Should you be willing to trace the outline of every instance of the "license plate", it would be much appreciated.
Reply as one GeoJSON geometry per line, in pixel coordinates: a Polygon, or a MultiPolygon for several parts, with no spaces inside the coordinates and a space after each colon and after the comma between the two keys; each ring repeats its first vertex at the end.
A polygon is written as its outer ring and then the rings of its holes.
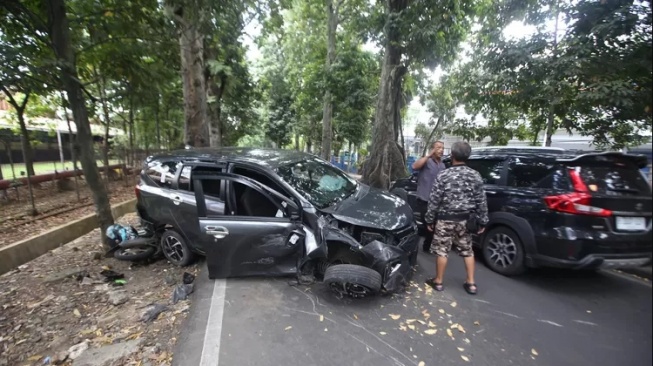
{"type": "Polygon", "coordinates": [[[643,217],[616,217],[616,226],[617,230],[624,231],[642,231],[646,229],[646,219],[643,217]]]}

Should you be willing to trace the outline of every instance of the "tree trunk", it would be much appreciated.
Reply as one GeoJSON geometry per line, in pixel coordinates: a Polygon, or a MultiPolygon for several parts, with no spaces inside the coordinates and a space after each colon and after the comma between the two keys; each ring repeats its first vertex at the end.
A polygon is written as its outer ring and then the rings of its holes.
{"type": "Polygon", "coordinates": [[[221,147],[222,145],[223,138],[221,118],[221,104],[224,88],[226,81],[224,77],[220,79],[220,83],[212,82],[210,87],[212,93],[215,98],[215,105],[213,109],[213,117],[210,122],[210,147],[221,147]]]}
{"type": "Polygon", "coordinates": [[[207,121],[207,102],[206,83],[204,73],[205,69],[203,55],[204,51],[203,42],[203,37],[199,29],[199,25],[197,21],[192,19],[182,19],[180,23],[181,27],[180,42],[183,88],[185,119],[184,140],[185,144],[196,147],[204,147],[209,145],[209,131],[207,121]]]}
{"type": "Polygon", "coordinates": [[[386,41],[384,47],[384,55],[380,85],[375,113],[375,120],[373,128],[371,150],[363,172],[363,181],[374,187],[387,189],[392,181],[406,175],[406,170],[402,155],[395,138],[395,117],[397,110],[400,106],[397,90],[401,90],[402,81],[407,70],[401,63],[402,54],[399,45],[399,31],[392,26],[392,19],[407,7],[407,0],[387,0],[386,6],[387,8],[385,30],[386,41]]]}
{"type": "MultiPolygon", "coordinates": [[[[69,133],[69,146],[71,153],[71,158],[73,165],[73,172],[77,172],[78,168],[77,167],[77,162],[75,149],[74,147],[76,138],[73,134],[70,122],[68,115],[66,106],[63,92],[60,92],[62,104],[64,111],[65,118],[66,120],[69,133]]],[[[74,181],[76,193],[77,201],[81,201],[79,185],[78,180],[78,176],[74,173],[74,181]]]]}
{"type": "MultiPolygon", "coordinates": [[[[326,160],[330,161],[332,147],[333,133],[332,120],[333,108],[331,91],[329,89],[330,83],[327,83],[327,87],[324,95],[323,104],[322,144],[321,151],[321,157],[326,160]]],[[[327,79],[330,78],[331,68],[332,63],[335,61],[336,33],[338,22],[338,4],[334,4],[334,0],[327,0],[326,8],[328,17],[327,32],[327,55],[325,63],[325,68],[327,79]]]]}
{"type": "Polygon", "coordinates": [[[33,166],[33,150],[31,146],[29,132],[26,126],[26,122],[24,118],[25,110],[31,94],[29,91],[25,93],[25,97],[21,103],[19,103],[5,86],[1,86],[1,89],[7,97],[10,105],[15,109],[21,134],[21,148],[24,162],[28,176],[36,175],[33,166]]]}
{"type": "Polygon", "coordinates": [[[160,115],[159,111],[160,103],[160,96],[157,92],[157,99],[155,109],[155,117],[156,139],[156,149],[155,149],[157,152],[161,150],[161,141],[160,120],[160,115]]]}
{"type": "Polygon", "coordinates": [[[125,131],[128,133],[129,155],[129,162],[130,166],[134,166],[135,162],[134,143],[134,107],[133,94],[130,97],[130,105],[128,125],[128,131],[125,131]]]}
{"type": "Polygon", "coordinates": [[[48,13],[48,23],[50,27],[50,32],[51,43],[61,68],[62,83],[67,94],[77,128],[78,141],[81,152],[80,160],[86,181],[91,191],[101,229],[101,237],[106,248],[110,246],[104,233],[107,227],[113,224],[113,219],[108,194],[99,174],[93,148],[93,140],[87,110],[81,85],[77,74],[74,55],[70,40],[69,27],[64,0],[43,0],[48,13]]]}
{"type": "Polygon", "coordinates": [[[106,96],[106,81],[104,77],[101,77],[100,94],[101,101],[104,118],[104,130],[103,153],[103,163],[105,167],[105,178],[108,185],[109,179],[109,129],[110,124],[109,109],[106,96]]]}
{"type": "MultiPolygon", "coordinates": [[[[548,112],[547,123],[545,132],[544,147],[550,147],[552,143],[552,134],[554,133],[555,111],[555,98],[557,98],[557,93],[554,93],[548,112]]],[[[559,8],[556,0],[552,10],[555,12],[555,17],[553,53],[552,57],[553,57],[554,62],[557,58],[558,52],[558,39],[559,17],[559,8]]],[[[554,77],[549,81],[556,84],[558,80],[555,80],[555,76],[550,75],[554,77]]]]}

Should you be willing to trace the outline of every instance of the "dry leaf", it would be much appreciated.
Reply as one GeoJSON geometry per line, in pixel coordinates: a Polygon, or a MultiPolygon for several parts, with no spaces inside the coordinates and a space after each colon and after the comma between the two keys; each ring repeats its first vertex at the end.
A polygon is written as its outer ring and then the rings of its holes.
{"type": "Polygon", "coordinates": [[[319,318],[320,322],[323,322],[324,320],[324,316],[322,315],[321,314],[319,318]]]}
{"type": "Polygon", "coordinates": [[[455,301],[450,304],[450,305],[455,308],[457,305],[457,304],[455,301]]]}
{"type": "Polygon", "coordinates": [[[459,324],[457,323],[453,324],[449,327],[452,329],[458,328],[459,324]]]}
{"type": "Polygon", "coordinates": [[[407,324],[411,324],[415,322],[417,320],[415,319],[410,319],[406,320],[406,322],[407,324]]]}
{"type": "Polygon", "coordinates": [[[418,320],[419,323],[423,325],[426,325],[426,322],[422,320],[418,320]]]}
{"type": "Polygon", "coordinates": [[[409,329],[414,330],[415,330],[415,326],[413,324],[409,324],[408,327],[409,329]]]}
{"type": "Polygon", "coordinates": [[[77,318],[81,318],[81,314],[79,310],[78,309],[74,309],[73,312],[73,313],[77,318]]]}
{"type": "Polygon", "coordinates": [[[385,335],[388,333],[384,332],[379,332],[380,335],[385,335]]]}
{"type": "Polygon", "coordinates": [[[464,348],[458,347],[456,348],[461,352],[465,351],[464,350],[464,348]]]}
{"type": "Polygon", "coordinates": [[[395,314],[389,314],[389,315],[393,320],[397,320],[400,319],[401,315],[395,314]]]}
{"type": "Polygon", "coordinates": [[[445,310],[443,309],[439,309],[438,311],[440,312],[438,313],[445,314],[445,310]]]}
{"type": "Polygon", "coordinates": [[[420,361],[418,364],[418,366],[425,366],[425,362],[424,361],[420,361]]]}
{"type": "Polygon", "coordinates": [[[354,319],[358,320],[358,316],[355,314],[353,314],[354,319]]]}
{"type": "Polygon", "coordinates": [[[431,327],[436,327],[436,324],[432,323],[434,322],[429,321],[428,326],[431,327]]]}
{"type": "Polygon", "coordinates": [[[452,329],[447,329],[446,331],[449,337],[453,338],[453,334],[451,330],[452,329]]]}
{"type": "Polygon", "coordinates": [[[472,324],[479,326],[480,326],[480,322],[478,321],[474,321],[474,323],[472,324]]]}
{"type": "Polygon", "coordinates": [[[538,356],[538,352],[534,349],[532,349],[531,352],[534,356],[538,356]]]}
{"type": "Polygon", "coordinates": [[[400,325],[399,329],[403,331],[407,331],[407,327],[403,325],[400,325]]]}
{"type": "Polygon", "coordinates": [[[461,325],[458,325],[457,328],[461,333],[466,333],[464,329],[461,325]]]}
{"type": "Polygon", "coordinates": [[[326,328],[325,327],[324,332],[328,332],[328,329],[326,328]]]}
{"type": "Polygon", "coordinates": [[[428,329],[423,332],[428,335],[433,335],[437,333],[437,330],[435,329],[428,329]]]}
{"type": "Polygon", "coordinates": [[[283,330],[287,331],[293,328],[291,327],[293,326],[288,326],[283,330]]]}
{"type": "Polygon", "coordinates": [[[463,355],[461,355],[461,357],[464,361],[468,362],[470,361],[468,357],[463,355]]]}

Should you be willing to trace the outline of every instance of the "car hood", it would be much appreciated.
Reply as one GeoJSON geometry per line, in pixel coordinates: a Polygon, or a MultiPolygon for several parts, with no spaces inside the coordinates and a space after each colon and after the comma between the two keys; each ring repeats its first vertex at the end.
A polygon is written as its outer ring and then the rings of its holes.
{"type": "Polygon", "coordinates": [[[331,214],[336,219],[354,225],[384,230],[395,230],[408,226],[413,220],[413,215],[410,206],[402,199],[388,192],[360,184],[356,193],[350,197],[335,205],[322,210],[323,212],[331,214]]]}

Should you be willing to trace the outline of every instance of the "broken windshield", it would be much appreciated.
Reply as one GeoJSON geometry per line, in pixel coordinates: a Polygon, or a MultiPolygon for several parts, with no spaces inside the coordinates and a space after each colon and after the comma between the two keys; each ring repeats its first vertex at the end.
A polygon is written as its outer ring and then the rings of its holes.
{"type": "Polygon", "coordinates": [[[336,203],[356,192],[357,183],[345,173],[327,163],[315,159],[313,160],[306,160],[281,166],[277,170],[277,174],[286,182],[310,202],[318,208],[324,208],[336,203]]]}

